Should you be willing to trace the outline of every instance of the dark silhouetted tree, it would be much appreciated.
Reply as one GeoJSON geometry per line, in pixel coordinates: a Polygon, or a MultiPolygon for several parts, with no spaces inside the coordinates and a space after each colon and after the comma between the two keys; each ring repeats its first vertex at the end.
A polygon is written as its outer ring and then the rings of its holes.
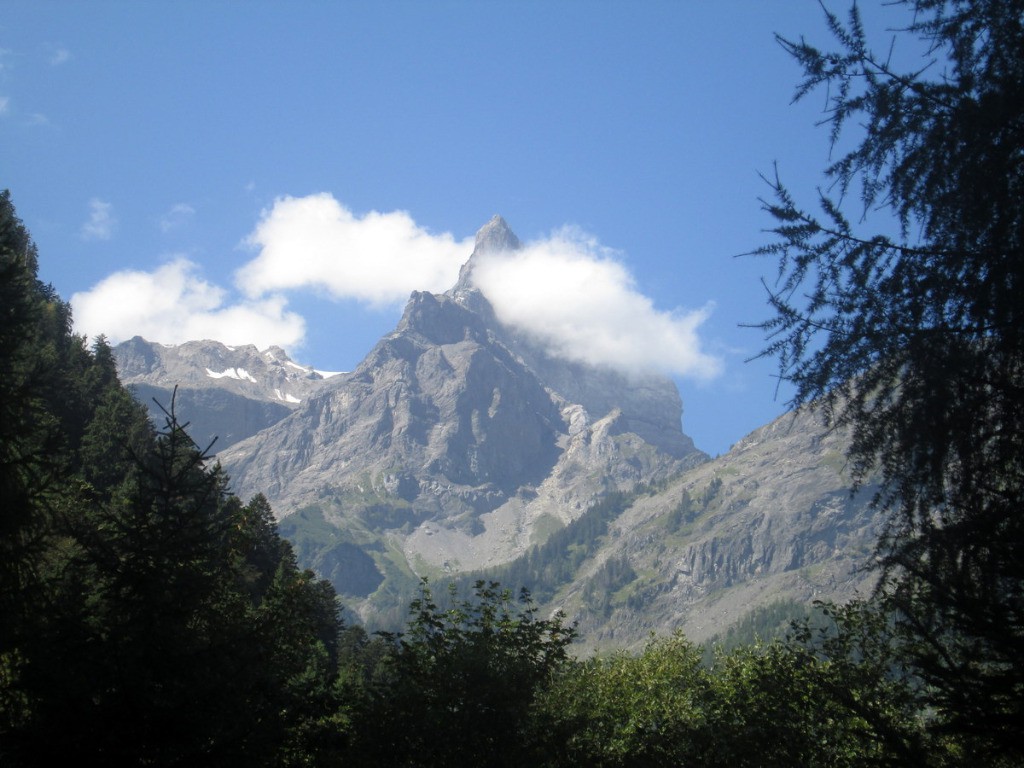
{"type": "Polygon", "coordinates": [[[805,71],[795,98],[827,88],[826,122],[839,157],[826,168],[833,185],[818,197],[821,215],[806,211],[776,177],[773,200],[764,206],[775,219],[775,240],[757,252],[778,259],[778,280],[769,290],[775,316],[763,324],[769,343],[764,353],[779,357],[782,377],[796,384],[796,404],[816,402],[833,424],[852,430],[851,463],[857,479],[879,478],[878,507],[889,512],[889,524],[879,546],[887,596],[896,610],[910,652],[944,726],[970,739],[979,760],[1001,754],[1019,757],[1024,705],[1024,339],[1024,1],[1009,0],[904,0],[908,20],[882,56],[873,51],[855,4],[846,23],[828,13],[838,51],[821,51],[805,41],[779,40],[805,71]],[[893,63],[906,47],[925,54],[910,69],[893,63]]]}
{"type": "Polygon", "coordinates": [[[332,587],[297,568],[291,547],[280,539],[269,503],[260,495],[245,505],[229,494],[227,479],[176,420],[172,401],[163,431],[155,434],[144,411],[119,384],[112,350],[101,336],[91,349],[71,331],[71,309],[47,286],[38,283],[36,251],[5,193],[0,198],[0,656],[0,763],[6,766],[78,763],[102,765],[324,765],[340,731],[337,674],[339,619],[332,587]]]}

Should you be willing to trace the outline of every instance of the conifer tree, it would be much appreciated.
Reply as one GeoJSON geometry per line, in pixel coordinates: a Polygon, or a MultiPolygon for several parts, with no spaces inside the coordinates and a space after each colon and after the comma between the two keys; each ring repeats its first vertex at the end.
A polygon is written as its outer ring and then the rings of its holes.
{"type": "Polygon", "coordinates": [[[246,506],[230,495],[226,477],[176,420],[172,401],[162,433],[154,434],[144,410],[118,382],[112,350],[102,337],[90,348],[71,332],[70,307],[37,279],[36,252],[5,191],[0,197],[0,594],[0,764],[13,766],[81,763],[109,765],[305,765],[326,751],[337,706],[335,691],[339,623],[333,588],[297,568],[290,546],[279,537],[269,504],[260,495],[246,506]]]}
{"type": "Polygon", "coordinates": [[[781,375],[796,385],[795,403],[815,402],[832,424],[851,428],[851,463],[858,480],[880,479],[877,507],[888,512],[888,526],[879,546],[886,595],[896,610],[907,645],[943,725],[971,739],[976,755],[1020,755],[1020,724],[1024,719],[1024,410],[1024,28],[1022,0],[904,0],[908,22],[882,56],[873,50],[856,4],[846,23],[827,13],[839,50],[822,51],[805,41],[779,40],[805,72],[796,99],[825,87],[833,148],[843,151],[826,170],[834,185],[817,197],[822,214],[807,212],[777,178],[771,180],[775,198],[764,206],[775,219],[775,240],[757,251],[778,259],[778,280],[769,290],[774,316],[766,322],[767,354],[779,356],[781,375]],[[892,62],[909,46],[926,51],[917,66],[901,68],[892,62]]]}

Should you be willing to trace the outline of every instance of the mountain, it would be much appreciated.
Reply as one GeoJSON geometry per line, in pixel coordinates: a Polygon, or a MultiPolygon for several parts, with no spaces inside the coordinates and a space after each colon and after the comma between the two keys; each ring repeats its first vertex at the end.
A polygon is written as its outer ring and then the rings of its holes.
{"type": "Polygon", "coordinates": [[[434,580],[495,578],[512,587],[528,585],[545,610],[563,609],[580,624],[584,640],[591,648],[640,645],[650,633],[682,628],[695,640],[721,632],[754,608],[786,601],[802,605],[817,597],[843,599],[871,589],[871,577],[863,571],[878,530],[864,498],[851,497],[843,470],[844,435],[826,430],[812,413],[790,414],[751,434],[724,456],[711,461],[682,431],[682,403],[674,383],[663,376],[632,374],[561,359],[528,334],[503,324],[472,280],[475,267],[489,252],[518,249],[519,241],[499,216],[477,234],[475,248],[452,289],[440,295],[414,291],[395,330],[381,339],[355,370],[328,378],[290,362],[282,352],[198,342],[167,349],[135,339],[115,349],[124,381],[168,393],[179,383],[179,405],[208,434],[217,417],[229,428],[228,440],[218,443],[218,457],[243,499],[260,491],[269,498],[303,565],[330,579],[351,611],[372,627],[400,627],[419,576],[434,580]],[[224,407],[207,407],[206,397],[224,407]]]}
{"type": "Polygon", "coordinates": [[[193,341],[178,345],[153,344],[137,336],[113,348],[120,378],[148,408],[155,423],[162,424],[165,417],[163,409],[170,408],[173,395],[176,415],[182,423],[189,423],[193,439],[204,448],[216,438],[215,449],[221,450],[266,428],[288,415],[330,375],[294,363],[280,347],[271,347],[261,352],[253,345],[230,347],[215,341],[193,341]]]}
{"type": "Polygon", "coordinates": [[[444,294],[414,292],[395,331],[384,337],[354,370],[326,380],[287,417],[217,455],[242,495],[265,492],[282,519],[282,529],[299,541],[301,553],[350,597],[365,619],[373,616],[392,597],[399,605],[416,575],[435,568],[451,573],[508,562],[571,521],[609,491],[628,491],[640,484],[662,482],[707,458],[681,430],[682,403],[672,381],[656,375],[635,376],[559,360],[546,354],[538,344],[499,323],[485,297],[471,283],[473,264],[491,249],[518,247],[518,241],[499,216],[478,232],[476,246],[456,286],[444,294]]]}
{"type": "Polygon", "coordinates": [[[664,634],[681,629],[694,642],[703,642],[743,620],[752,610],[785,602],[805,606],[818,599],[843,602],[856,596],[866,597],[875,586],[876,574],[868,570],[882,523],[870,506],[871,486],[851,495],[845,460],[846,434],[823,428],[819,413],[804,410],[787,414],[748,435],[724,455],[683,472],[664,487],[631,499],[607,526],[570,578],[555,586],[545,605],[561,608],[580,623],[582,639],[591,648],[641,647],[652,632],[664,634]]]}

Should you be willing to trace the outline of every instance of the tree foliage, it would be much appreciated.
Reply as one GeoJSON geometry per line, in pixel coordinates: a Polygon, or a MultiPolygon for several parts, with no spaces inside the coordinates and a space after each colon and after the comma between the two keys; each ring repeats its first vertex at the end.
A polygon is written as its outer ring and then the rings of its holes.
{"type": "Polygon", "coordinates": [[[279,538],[268,503],[259,495],[246,505],[228,493],[227,478],[191,440],[169,406],[165,428],[155,433],[144,410],[118,382],[112,351],[102,336],[91,348],[71,331],[70,308],[38,280],[36,250],[5,192],[0,197],[0,672],[0,763],[13,766],[76,763],[115,765],[305,765],[332,741],[324,732],[340,732],[335,689],[339,622],[332,588],[297,568],[290,546],[279,538]]]}
{"type": "Polygon", "coordinates": [[[468,598],[458,598],[454,584],[449,592],[449,608],[439,607],[426,581],[422,581],[420,595],[411,603],[407,631],[400,635],[382,635],[391,647],[372,684],[355,729],[357,744],[354,756],[360,764],[408,766],[493,765],[515,766],[533,764],[538,761],[537,729],[531,726],[535,696],[568,660],[567,649],[575,635],[574,628],[565,624],[560,613],[549,619],[538,619],[536,606],[525,589],[516,597],[495,582],[476,581],[468,598]]]}
{"type": "Polygon", "coordinates": [[[1024,251],[1024,3],[1015,0],[904,0],[910,20],[883,57],[873,51],[856,5],[845,23],[829,12],[828,21],[840,50],[824,52],[804,41],[779,41],[805,71],[796,99],[824,86],[833,148],[844,150],[826,171],[834,184],[819,196],[820,216],[804,210],[777,178],[771,181],[776,198],[765,206],[776,221],[775,240],[757,251],[779,260],[778,282],[769,290],[775,316],[764,324],[769,343],[764,353],[779,356],[782,377],[796,383],[796,403],[818,402],[834,423],[852,429],[850,457],[859,481],[876,472],[883,483],[876,503],[891,514],[879,548],[888,597],[893,601],[916,663],[948,727],[976,739],[976,749],[1019,755],[1020,724],[1024,718],[1024,521],[1019,511],[1024,494],[1024,251]],[[926,48],[919,65],[908,69],[892,63],[904,43],[926,48]]]}
{"type": "Polygon", "coordinates": [[[542,696],[540,707],[552,731],[547,765],[644,766],[806,766],[941,765],[949,753],[945,746],[930,743],[923,732],[912,683],[894,663],[883,616],[873,609],[861,606],[845,609],[827,608],[833,620],[824,626],[803,625],[791,639],[718,650],[709,666],[702,661],[702,651],[680,635],[651,641],[639,656],[622,652],[569,666],[542,696]]]}

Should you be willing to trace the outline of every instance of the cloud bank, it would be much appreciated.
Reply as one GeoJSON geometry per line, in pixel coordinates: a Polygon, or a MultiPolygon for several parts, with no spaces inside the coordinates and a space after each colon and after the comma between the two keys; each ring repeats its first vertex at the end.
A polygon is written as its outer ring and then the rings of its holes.
{"type": "MultiPolygon", "coordinates": [[[[104,333],[114,342],[137,335],[168,344],[209,337],[230,344],[253,343],[262,348],[275,344],[291,350],[302,345],[306,326],[301,315],[287,309],[286,296],[308,291],[337,300],[354,300],[375,307],[400,307],[414,289],[441,292],[453,286],[474,245],[471,238],[456,240],[450,233],[431,234],[404,212],[354,214],[329,194],[279,198],[262,216],[246,242],[256,255],[233,274],[239,299],[229,299],[229,291],[202,280],[197,265],[181,257],[151,272],[120,271],[72,299],[76,330],[90,336],[104,333]]],[[[532,335],[553,354],[573,360],[631,371],[655,371],[705,380],[720,374],[722,361],[704,352],[698,330],[711,311],[710,305],[698,310],[659,310],[638,289],[630,272],[613,253],[579,231],[566,229],[515,252],[484,254],[474,268],[473,279],[503,321],[532,335]]]]}
{"type": "Polygon", "coordinates": [[[270,210],[265,212],[247,242],[259,250],[258,256],[238,271],[235,282],[248,297],[257,297],[268,292],[311,288],[338,299],[355,299],[378,307],[404,302],[414,290],[440,292],[454,285],[460,268],[472,251],[472,239],[457,241],[449,233],[433,234],[419,227],[406,212],[369,213],[359,218],[327,193],[298,198],[290,197],[278,199],[270,210]]]}
{"type": "Polygon", "coordinates": [[[499,319],[532,335],[554,355],[594,365],[609,366],[630,371],[655,371],[707,380],[721,373],[721,361],[703,352],[697,330],[711,312],[711,305],[695,311],[657,311],[650,299],[638,292],[630,272],[594,240],[575,230],[566,229],[545,240],[529,244],[520,251],[488,254],[474,267],[473,281],[490,301],[499,319]]]}
{"type": "Polygon", "coordinates": [[[152,272],[120,271],[109,276],[88,291],[74,294],[71,301],[76,332],[92,337],[104,333],[113,344],[137,335],[163,343],[180,343],[191,340],[214,339],[226,344],[255,343],[262,348],[274,345],[293,348],[300,346],[305,334],[305,322],[297,313],[286,311],[286,299],[278,295],[225,305],[226,291],[202,279],[195,264],[184,258],[177,258],[152,272]]]}

